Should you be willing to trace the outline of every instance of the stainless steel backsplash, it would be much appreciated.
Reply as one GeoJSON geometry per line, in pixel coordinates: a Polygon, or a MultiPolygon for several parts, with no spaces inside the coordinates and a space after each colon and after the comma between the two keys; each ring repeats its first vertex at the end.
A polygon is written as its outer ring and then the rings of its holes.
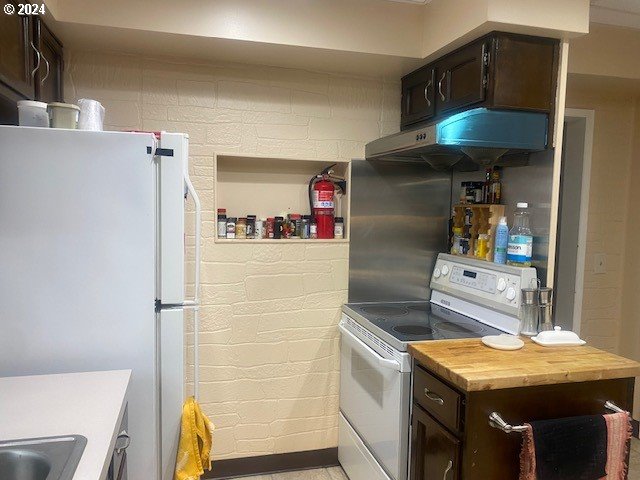
{"type": "Polygon", "coordinates": [[[517,201],[529,203],[530,223],[533,235],[533,253],[532,266],[536,267],[538,277],[544,286],[546,282],[549,252],[549,240],[551,213],[551,203],[553,172],[553,149],[531,154],[528,165],[521,167],[510,167],[502,169],[503,197],[503,202],[506,206],[506,213],[509,226],[513,225],[513,215],[517,201]]]}
{"type": "MultiPolygon", "coordinates": [[[[509,166],[501,169],[502,189],[502,202],[505,206],[505,214],[510,227],[513,223],[515,207],[517,202],[527,202],[529,206],[531,227],[534,238],[532,265],[536,267],[538,276],[544,285],[546,280],[549,251],[549,243],[552,183],[553,177],[553,149],[532,153],[529,158],[528,164],[524,166],[509,166]]],[[[453,203],[459,203],[460,182],[465,181],[484,181],[485,177],[484,169],[480,168],[477,172],[462,172],[453,170],[452,199],[453,203]]]]}
{"type": "MultiPolygon", "coordinates": [[[[377,161],[354,160],[352,164],[349,278],[349,302],[429,300],[430,296],[429,281],[438,252],[447,251],[448,228],[452,204],[458,202],[460,181],[484,179],[484,172],[435,171],[424,162],[377,161]]],[[[553,167],[553,150],[531,154],[528,166],[502,168],[503,195],[508,221],[511,226],[516,202],[525,201],[530,205],[532,230],[534,234],[534,265],[538,270],[538,276],[545,284],[549,249],[550,210],[553,167]]]]}
{"type": "Polygon", "coordinates": [[[349,302],[394,301],[426,300],[430,297],[429,280],[438,253],[447,250],[448,226],[451,201],[451,171],[436,172],[424,162],[372,161],[361,160],[352,162],[349,279],[349,302]]]}

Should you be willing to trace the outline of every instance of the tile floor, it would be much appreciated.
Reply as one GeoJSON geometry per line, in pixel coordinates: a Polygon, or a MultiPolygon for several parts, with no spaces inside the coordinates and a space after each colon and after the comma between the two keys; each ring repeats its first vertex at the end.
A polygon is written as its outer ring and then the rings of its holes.
{"type": "MultiPolygon", "coordinates": [[[[316,469],[281,473],[249,477],[244,477],[244,480],[348,480],[341,467],[332,467],[330,468],[316,469]]],[[[628,480],[640,480],[640,440],[634,438],[632,440],[630,458],[630,467],[628,480]]]]}
{"type": "Polygon", "coordinates": [[[296,471],[279,473],[268,475],[264,475],[248,477],[245,477],[241,480],[349,480],[340,466],[336,467],[296,471]]]}

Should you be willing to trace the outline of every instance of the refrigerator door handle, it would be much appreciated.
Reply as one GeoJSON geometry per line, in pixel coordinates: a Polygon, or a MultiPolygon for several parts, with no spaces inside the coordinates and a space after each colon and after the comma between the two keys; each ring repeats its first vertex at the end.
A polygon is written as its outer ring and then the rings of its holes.
{"type": "Polygon", "coordinates": [[[192,300],[184,302],[184,307],[192,307],[194,311],[194,399],[199,400],[199,306],[200,274],[201,250],[201,203],[187,171],[185,170],[183,175],[185,184],[189,194],[193,197],[195,208],[195,238],[194,295],[192,300]]]}
{"type": "Polygon", "coordinates": [[[185,306],[199,306],[200,269],[201,254],[200,250],[201,236],[201,204],[196,191],[190,179],[188,172],[184,171],[184,180],[188,193],[194,199],[195,213],[195,246],[194,291],[193,300],[185,300],[183,304],[185,306]]]}

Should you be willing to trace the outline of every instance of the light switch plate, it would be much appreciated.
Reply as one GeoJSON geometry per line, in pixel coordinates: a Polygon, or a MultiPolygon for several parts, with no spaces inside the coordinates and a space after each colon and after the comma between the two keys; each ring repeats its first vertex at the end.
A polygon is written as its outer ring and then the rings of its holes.
{"type": "Polygon", "coordinates": [[[606,273],[606,255],[602,253],[598,254],[594,254],[594,270],[596,274],[602,274],[606,273]]]}

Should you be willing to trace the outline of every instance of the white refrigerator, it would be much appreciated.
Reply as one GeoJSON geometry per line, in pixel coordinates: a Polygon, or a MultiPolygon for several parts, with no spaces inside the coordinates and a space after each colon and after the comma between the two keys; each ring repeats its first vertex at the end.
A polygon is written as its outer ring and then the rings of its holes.
{"type": "Polygon", "coordinates": [[[188,178],[188,135],[162,132],[160,139],[148,133],[103,132],[0,126],[0,376],[8,376],[119,369],[132,369],[132,378],[128,394],[128,423],[131,442],[127,454],[129,480],[172,479],[184,391],[184,309],[195,305],[197,299],[185,299],[185,199],[188,192],[198,199],[188,178]]]}

